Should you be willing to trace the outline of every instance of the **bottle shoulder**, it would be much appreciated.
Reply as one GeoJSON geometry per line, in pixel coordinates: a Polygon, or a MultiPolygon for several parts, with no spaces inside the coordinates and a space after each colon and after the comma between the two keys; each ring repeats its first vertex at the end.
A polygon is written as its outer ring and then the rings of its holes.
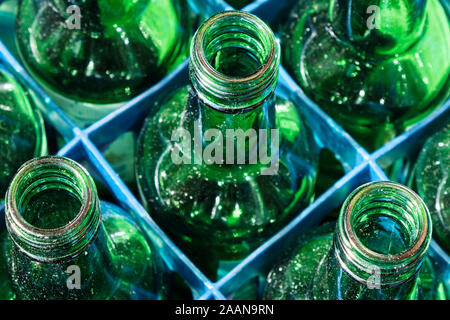
{"type": "Polygon", "coordinates": [[[334,223],[327,223],[301,236],[299,243],[299,248],[288,258],[286,258],[272,269],[267,278],[267,286],[265,292],[265,299],[296,300],[310,300],[313,294],[314,282],[317,282],[317,275],[321,269],[326,263],[326,259],[332,246],[333,238],[332,230],[334,227],[334,223]]]}
{"type": "Polygon", "coordinates": [[[104,253],[106,265],[110,274],[118,280],[118,286],[111,298],[116,299],[123,299],[125,295],[129,298],[152,299],[159,299],[166,296],[167,292],[167,271],[160,254],[149,238],[145,236],[141,230],[133,220],[129,214],[125,213],[122,209],[115,205],[105,201],[101,201],[102,223],[104,230],[105,240],[105,246],[102,247],[108,251],[104,253]]]}
{"type": "MultiPolygon", "coordinates": [[[[172,233],[189,233],[190,239],[195,234],[208,234],[226,251],[234,252],[233,246],[240,247],[253,248],[276,229],[303,209],[311,201],[316,177],[318,151],[312,136],[306,128],[300,114],[293,104],[279,98],[275,108],[276,126],[279,130],[279,161],[275,162],[250,164],[246,159],[245,164],[238,164],[234,157],[230,163],[226,163],[226,133],[222,134],[223,161],[208,163],[207,152],[215,146],[213,141],[199,144],[199,150],[195,146],[196,133],[202,126],[195,122],[199,120],[199,109],[192,106],[188,87],[183,87],[173,92],[169,99],[155,105],[152,113],[148,116],[138,139],[136,165],[137,180],[142,200],[151,214],[171,225],[172,233]],[[174,161],[174,155],[187,155],[181,162],[174,161]],[[180,130],[186,139],[172,136],[180,130]],[[275,168],[272,174],[263,174],[265,170],[275,168]],[[228,245],[224,239],[230,239],[228,245]],[[176,219],[176,224],[170,219],[176,219]]],[[[272,145],[268,145],[267,155],[274,155],[272,145]]],[[[251,128],[260,128],[257,123],[251,128]]],[[[240,129],[238,124],[234,129],[240,129]]]]}
{"type": "Polygon", "coordinates": [[[10,282],[7,264],[6,250],[7,240],[8,235],[4,227],[0,231],[0,300],[13,300],[16,298],[16,294],[14,292],[10,282]]]}
{"type": "Polygon", "coordinates": [[[39,5],[35,5],[29,0],[19,2],[16,21],[18,49],[24,63],[31,72],[55,91],[76,100],[97,103],[112,103],[128,100],[158,81],[170,70],[186,57],[193,24],[193,15],[186,2],[178,0],[120,2],[114,4],[99,2],[84,2],[70,7],[61,1],[50,0],[40,1],[39,5]]]}
{"type": "Polygon", "coordinates": [[[26,91],[16,78],[11,74],[0,68],[0,193],[4,193],[11,179],[21,164],[34,157],[45,155],[47,149],[45,130],[42,117],[35,104],[34,99],[30,93],[26,91]]]}
{"type": "Polygon", "coordinates": [[[416,183],[418,192],[427,205],[433,221],[433,236],[446,251],[450,251],[450,179],[449,175],[450,171],[450,123],[440,131],[426,141],[420,154],[417,161],[415,173],[416,183]]]}
{"type": "Polygon", "coordinates": [[[450,26],[448,16],[438,1],[430,1],[426,13],[425,29],[423,34],[412,46],[398,54],[384,55],[375,55],[338,38],[330,22],[328,7],[329,1],[299,4],[293,11],[283,30],[284,63],[308,95],[334,116],[344,111],[351,112],[352,116],[365,116],[370,123],[371,118],[385,119],[389,117],[391,121],[401,118],[415,118],[418,110],[434,107],[448,95],[450,67],[450,26]]]}
{"type": "MultiPolygon", "coordinates": [[[[266,180],[270,180],[272,176],[278,178],[282,175],[305,175],[310,176],[314,179],[317,170],[319,149],[314,139],[312,131],[299,110],[293,103],[281,96],[276,96],[276,102],[274,110],[274,127],[266,130],[268,136],[271,129],[275,129],[278,133],[278,140],[280,168],[274,175],[263,175],[260,164],[252,165],[247,158],[243,165],[236,165],[237,160],[229,164],[226,152],[227,134],[221,132],[223,153],[223,163],[217,166],[217,162],[210,165],[204,165],[207,161],[202,158],[199,164],[196,158],[187,152],[183,155],[189,158],[185,166],[171,165],[167,162],[173,162],[172,154],[175,148],[180,148],[180,142],[173,136],[177,131],[181,130],[183,134],[195,144],[195,137],[197,133],[203,137],[201,150],[191,145],[189,151],[194,152],[199,151],[200,157],[205,155],[206,150],[209,150],[204,140],[209,130],[203,128],[202,120],[199,115],[200,107],[192,105],[191,90],[188,85],[175,90],[168,99],[157,102],[154,106],[155,111],[148,116],[142,129],[138,141],[137,171],[139,180],[142,174],[158,162],[160,163],[159,168],[164,167],[163,162],[177,171],[175,167],[199,176],[203,180],[220,180],[226,184],[245,183],[252,178],[266,180]],[[297,172],[292,171],[294,164],[297,172]],[[203,130],[201,133],[195,130],[203,130]]],[[[264,119],[256,118],[251,128],[259,128],[264,119]]],[[[211,129],[221,129],[221,125],[218,121],[211,129]]],[[[241,129],[238,122],[233,129],[237,130],[241,129]]],[[[268,155],[273,150],[269,146],[268,155]]],[[[256,135],[261,133],[256,129],[256,135]]]]}
{"type": "MultiPolygon", "coordinates": [[[[194,121],[201,122],[197,114],[199,106],[189,106],[190,100],[191,90],[190,86],[184,86],[175,89],[169,96],[155,103],[153,109],[157,112],[152,112],[146,119],[141,134],[141,146],[144,139],[144,135],[149,134],[158,133],[158,138],[164,140],[171,140],[172,133],[179,128],[186,129],[193,136],[193,129],[194,121]]],[[[298,152],[303,152],[305,155],[310,154],[311,162],[317,162],[319,148],[314,140],[312,131],[307,121],[297,106],[283,95],[276,93],[274,112],[275,124],[274,129],[279,130],[280,146],[282,147],[294,149],[298,146],[298,152]]],[[[253,127],[257,127],[264,119],[257,118],[253,127]]],[[[216,128],[220,128],[219,123],[216,128]]],[[[239,129],[238,126],[234,129],[239,129]]]]}
{"type": "Polygon", "coordinates": [[[407,289],[406,299],[421,300],[443,300],[447,299],[449,289],[435,264],[434,260],[429,256],[425,257],[422,267],[414,281],[399,291],[390,289],[382,290],[371,290],[353,280],[342,269],[338,270],[334,264],[329,261],[329,256],[332,252],[334,223],[327,223],[304,235],[300,242],[299,248],[290,257],[274,267],[267,277],[267,287],[265,293],[266,299],[326,299],[340,299],[344,297],[352,299],[394,299],[399,296],[403,296],[407,289]]]}

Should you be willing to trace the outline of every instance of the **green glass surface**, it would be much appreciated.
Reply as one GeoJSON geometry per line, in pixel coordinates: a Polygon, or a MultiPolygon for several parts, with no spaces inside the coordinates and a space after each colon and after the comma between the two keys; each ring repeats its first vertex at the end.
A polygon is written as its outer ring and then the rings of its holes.
{"type": "Polygon", "coordinates": [[[298,1],[292,10],[289,18],[282,28],[283,63],[294,77],[308,96],[322,108],[370,152],[376,149],[427,115],[449,96],[450,52],[450,28],[448,15],[438,0],[378,0],[370,2],[359,0],[321,0],[317,1],[298,1]],[[379,11],[368,11],[369,6],[378,6],[379,11]]]}
{"type": "Polygon", "coordinates": [[[424,145],[417,162],[416,171],[416,180],[418,192],[424,200],[430,211],[433,222],[433,236],[446,251],[450,254],[450,158],[450,122],[446,127],[428,139],[424,145]]]}
{"type": "Polygon", "coordinates": [[[5,253],[7,249],[6,248],[7,233],[3,229],[0,233],[0,253],[1,251],[0,260],[0,300],[12,300],[16,298],[16,295],[12,289],[11,283],[9,277],[8,271],[8,267],[6,261],[5,253]]]}
{"type": "MultiPolygon", "coordinates": [[[[310,203],[313,197],[318,158],[318,150],[310,130],[297,107],[291,102],[273,92],[279,67],[277,63],[271,71],[275,76],[266,76],[271,87],[265,91],[255,86],[243,86],[240,90],[233,87],[234,81],[227,80],[223,81],[221,93],[207,91],[213,86],[198,84],[179,88],[156,104],[147,119],[139,137],[137,149],[137,180],[142,200],[152,217],[206,274],[213,279],[248,254],[278,230],[310,203]],[[277,129],[279,133],[279,168],[273,176],[260,174],[271,164],[249,163],[248,152],[244,162],[239,164],[237,159],[239,152],[235,152],[232,163],[225,163],[225,156],[229,150],[222,142],[223,162],[208,164],[204,161],[196,162],[198,158],[194,146],[190,152],[181,148],[186,143],[195,145],[196,135],[204,152],[216,144],[204,136],[209,129],[217,129],[225,138],[227,130],[238,129],[245,131],[252,129],[277,129]],[[176,164],[172,159],[173,150],[180,150],[188,158],[186,163],[176,164]],[[190,137],[177,141],[172,139],[172,134],[182,128],[189,132],[190,137]],[[260,93],[251,95],[246,92],[250,89],[260,93]],[[254,101],[259,99],[260,103],[255,105],[254,101]]],[[[265,43],[264,39],[274,39],[271,30],[253,16],[232,12],[213,17],[198,30],[205,30],[204,56],[211,69],[227,78],[238,79],[264,71],[264,50],[271,42],[265,43]],[[247,68],[235,68],[245,64],[247,68]],[[246,44],[256,44],[248,48],[246,44]],[[229,32],[230,24],[234,29],[229,32]]],[[[191,83],[209,72],[191,63],[191,83]]],[[[247,139],[243,145],[238,145],[236,151],[249,150],[250,144],[247,139]]],[[[197,53],[194,39],[190,57],[197,53]]],[[[255,81],[261,83],[261,78],[256,77],[255,81]]]]}
{"type": "MultiPolygon", "coordinates": [[[[186,0],[85,0],[74,2],[59,0],[20,0],[17,5],[16,26],[16,41],[22,62],[44,88],[49,95],[78,126],[85,128],[118,108],[126,101],[141,93],[159,81],[187,57],[191,35],[196,18],[186,0]],[[70,5],[78,6],[80,15],[78,27],[73,28],[76,16],[74,11],[67,11],[70,5]]],[[[131,130],[122,134],[101,150],[112,166],[130,188],[135,190],[134,159],[137,133],[131,130]]],[[[57,141],[60,148],[66,143],[62,138],[57,141]]]]}
{"type": "MultiPolygon", "coordinates": [[[[23,175],[17,174],[22,181],[14,180],[8,194],[13,194],[13,189],[17,187],[17,198],[13,199],[19,211],[19,217],[38,230],[27,233],[19,226],[12,229],[13,222],[7,223],[9,229],[1,231],[0,270],[0,299],[160,299],[166,296],[166,272],[161,259],[155,248],[123,210],[112,204],[105,202],[99,202],[92,179],[84,169],[68,159],[52,157],[51,162],[38,159],[39,163],[23,175]],[[54,243],[63,240],[68,235],[72,240],[70,246],[52,247],[51,243],[45,244],[39,236],[42,231],[47,232],[54,243]],[[76,288],[67,285],[75,283],[73,266],[79,267],[80,287],[76,288]],[[82,207],[87,205],[87,214],[78,224],[77,219],[82,207]],[[35,247],[25,246],[30,235],[35,241],[35,247]],[[53,235],[62,228],[67,229],[65,233],[53,235]],[[92,194],[85,187],[84,183],[90,184],[92,194]],[[32,185],[34,188],[25,188],[20,184],[32,185]],[[85,201],[87,196],[94,196],[92,200],[85,201]]],[[[14,219],[10,212],[11,208],[7,203],[6,220],[14,219]]],[[[34,166],[29,162],[23,166],[34,166]]]]}
{"type": "Polygon", "coordinates": [[[193,21],[186,0],[82,0],[75,3],[59,0],[19,0],[16,22],[16,32],[18,48],[26,65],[36,76],[57,93],[75,100],[99,104],[114,103],[128,100],[158,81],[186,57],[193,21]],[[76,23],[76,12],[67,8],[72,4],[76,4],[80,10],[79,29],[76,23]]]}
{"type": "MultiPolygon", "coordinates": [[[[348,197],[341,211],[339,219],[343,219],[346,209],[351,210],[351,226],[360,245],[381,255],[364,265],[370,270],[380,270],[382,286],[376,286],[376,273],[366,274],[364,280],[358,279],[347,271],[351,268],[350,260],[357,260],[362,251],[356,247],[351,247],[341,255],[337,254],[337,243],[342,240],[341,235],[344,231],[339,223],[328,222],[302,237],[297,250],[288,258],[276,265],[268,275],[265,295],[265,299],[283,299],[316,300],[341,299],[350,300],[361,299],[365,300],[420,299],[448,299],[450,289],[440,273],[436,262],[425,253],[429,244],[423,243],[423,252],[417,260],[402,262],[400,256],[414,246],[414,241],[423,226],[417,224],[416,217],[425,213],[416,214],[415,210],[422,210],[416,205],[416,200],[412,198],[401,200],[406,194],[393,183],[371,183],[359,188],[348,197]],[[351,197],[358,191],[371,185],[377,186],[361,200],[360,204],[349,209],[346,205],[351,197]],[[383,283],[384,274],[393,276],[390,287],[383,283]],[[411,273],[406,276],[398,271],[411,266],[411,273]]],[[[431,235],[431,229],[424,231],[429,239],[431,235]]],[[[414,253],[410,253],[405,259],[410,259],[414,253]]]]}
{"type": "Polygon", "coordinates": [[[47,152],[47,148],[44,124],[42,118],[29,94],[21,85],[15,77],[0,66],[0,202],[3,202],[5,193],[9,183],[19,167],[26,161],[34,157],[43,155],[47,152]]]}

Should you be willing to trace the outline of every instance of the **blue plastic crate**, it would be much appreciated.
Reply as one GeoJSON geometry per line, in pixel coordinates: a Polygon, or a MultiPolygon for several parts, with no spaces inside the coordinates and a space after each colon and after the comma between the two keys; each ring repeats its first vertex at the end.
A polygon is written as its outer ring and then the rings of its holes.
{"type": "MultiPolygon", "coordinates": [[[[186,60],[162,80],[115,111],[84,129],[77,127],[69,118],[49,97],[18,61],[14,40],[14,13],[2,11],[2,3],[15,0],[0,1],[0,63],[14,73],[41,101],[40,107],[47,123],[56,129],[66,141],[66,145],[58,151],[58,155],[69,157],[83,162],[94,175],[98,177],[110,191],[117,201],[142,228],[160,251],[169,268],[180,275],[190,288],[195,299],[226,299],[244,283],[256,276],[264,276],[280,258],[285,250],[295,244],[300,234],[318,224],[334,209],[340,206],[351,191],[365,182],[389,180],[383,169],[400,159],[410,156],[430,135],[450,120],[450,99],[426,118],[375,152],[370,154],[304,94],[302,90],[281,66],[277,91],[291,99],[303,110],[315,134],[315,138],[319,146],[331,150],[343,166],[346,174],[281,230],[252,253],[226,275],[214,283],[208,279],[168,237],[152,219],[140,203],[105,159],[101,150],[119,136],[144,119],[155,101],[175,87],[188,82],[188,61],[186,60]]],[[[291,0],[257,0],[243,9],[257,15],[268,23],[293,1],[291,0]]],[[[223,0],[190,0],[191,7],[203,16],[207,17],[217,12],[233,9],[223,0]]],[[[439,246],[436,242],[432,240],[430,254],[439,262],[439,266],[446,276],[446,281],[450,282],[450,258],[439,246]]],[[[449,13],[449,1],[442,0],[449,13]]],[[[0,220],[0,228],[4,228],[4,223],[0,220]]]]}

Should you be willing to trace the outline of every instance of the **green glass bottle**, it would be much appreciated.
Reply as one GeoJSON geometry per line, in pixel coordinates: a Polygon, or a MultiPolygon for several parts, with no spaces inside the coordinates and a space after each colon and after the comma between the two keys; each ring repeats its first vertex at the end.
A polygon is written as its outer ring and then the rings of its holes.
{"type": "Polygon", "coordinates": [[[307,95],[322,108],[370,152],[376,149],[427,115],[449,96],[450,62],[450,32],[449,15],[438,0],[377,0],[369,2],[362,0],[320,0],[318,1],[298,1],[289,18],[282,28],[283,63],[298,82],[307,95]]]}
{"type": "MultiPolygon", "coordinates": [[[[16,19],[16,34],[18,50],[25,66],[43,86],[49,95],[70,117],[79,127],[86,127],[115,110],[125,102],[147,89],[160,80],[187,57],[195,17],[185,0],[83,0],[74,2],[63,0],[19,0],[16,19]]],[[[127,184],[134,183],[134,163],[136,136],[135,132],[129,131],[120,136],[103,150],[106,157],[127,184]]]]}
{"type": "Polygon", "coordinates": [[[272,31],[258,18],[245,12],[229,11],[214,15],[202,25],[194,36],[191,47],[190,76],[191,85],[174,90],[173,95],[155,105],[142,130],[138,141],[136,170],[138,185],[143,203],[158,223],[210,278],[214,278],[229,269],[237,261],[243,258],[308,205],[313,197],[317,166],[318,150],[309,127],[296,106],[288,100],[275,94],[279,65],[279,45],[272,31]]]}
{"type": "Polygon", "coordinates": [[[157,299],[165,296],[165,270],[159,255],[141,232],[137,225],[119,208],[111,204],[100,202],[97,195],[95,184],[87,171],[73,160],[59,157],[41,157],[26,162],[19,170],[11,183],[6,196],[5,213],[7,232],[3,230],[0,254],[0,269],[8,270],[9,295],[4,283],[0,291],[4,295],[0,298],[36,299],[157,299]]]}
{"type": "Polygon", "coordinates": [[[47,144],[44,124],[41,115],[35,106],[35,102],[28,92],[13,75],[0,66],[0,202],[3,202],[4,195],[11,179],[19,167],[26,161],[32,158],[46,154],[47,150],[47,144]]]}
{"type": "Polygon", "coordinates": [[[416,178],[417,190],[419,194],[424,200],[430,211],[433,222],[433,236],[442,247],[450,254],[450,123],[448,123],[445,128],[440,131],[427,140],[423,147],[418,159],[416,169],[416,178]]]}
{"type": "Polygon", "coordinates": [[[127,100],[146,89],[159,80],[186,56],[191,32],[190,17],[186,1],[176,0],[84,0],[75,2],[62,0],[43,0],[36,2],[32,0],[19,0],[16,22],[17,42],[23,60],[31,71],[55,91],[74,100],[101,104],[121,102],[127,100]]]}
{"type": "Polygon", "coordinates": [[[432,222],[427,208],[420,197],[405,186],[390,182],[373,182],[361,186],[350,194],[343,205],[333,234],[333,224],[325,224],[313,232],[301,243],[300,247],[291,258],[274,267],[268,276],[265,299],[343,299],[347,300],[362,299],[377,299],[381,300],[402,299],[449,299],[449,285],[437,270],[435,262],[428,257],[427,252],[431,238],[432,222]]]}

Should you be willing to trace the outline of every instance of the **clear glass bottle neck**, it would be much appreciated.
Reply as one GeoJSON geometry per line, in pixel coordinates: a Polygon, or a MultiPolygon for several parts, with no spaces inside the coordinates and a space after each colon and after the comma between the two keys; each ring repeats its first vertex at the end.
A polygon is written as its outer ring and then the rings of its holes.
{"type": "Polygon", "coordinates": [[[383,54],[392,55],[401,53],[413,45],[421,36],[425,25],[427,0],[377,0],[369,2],[362,0],[330,0],[329,9],[329,15],[333,33],[344,42],[349,42],[363,50],[368,54],[383,54]]]}
{"type": "Polygon", "coordinates": [[[334,237],[333,248],[329,255],[327,267],[330,273],[335,292],[341,299],[350,294],[352,299],[356,298],[355,291],[362,292],[364,297],[375,297],[379,295],[388,295],[397,299],[404,299],[410,294],[430,243],[432,226],[428,209],[418,195],[404,186],[389,182],[374,182],[362,186],[355,190],[346,200],[341,210],[334,237]]]}
{"type": "Polygon", "coordinates": [[[27,162],[21,167],[11,183],[6,195],[5,211],[7,229],[12,240],[22,253],[34,260],[45,263],[57,263],[70,260],[84,252],[92,241],[96,238],[101,223],[100,212],[100,204],[94,182],[88,172],[76,162],[66,158],[52,156],[33,159],[27,162]],[[48,203],[44,208],[41,201],[40,206],[26,208],[35,204],[33,200],[39,197],[44,193],[52,191],[59,192],[63,191],[79,201],[81,207],[70,217],[71,211],[56,224],[55,219],[61,219],[61,217],[48,216],[46,210],[51,211],[52,203],[48,203]],[[35,226],[31,221],[49,221],[46,225],[35,226]],[[39,215],[38,220],[31,215],[39,215]],[[28,216],[23,216],[26,211],[28,216]]]}

